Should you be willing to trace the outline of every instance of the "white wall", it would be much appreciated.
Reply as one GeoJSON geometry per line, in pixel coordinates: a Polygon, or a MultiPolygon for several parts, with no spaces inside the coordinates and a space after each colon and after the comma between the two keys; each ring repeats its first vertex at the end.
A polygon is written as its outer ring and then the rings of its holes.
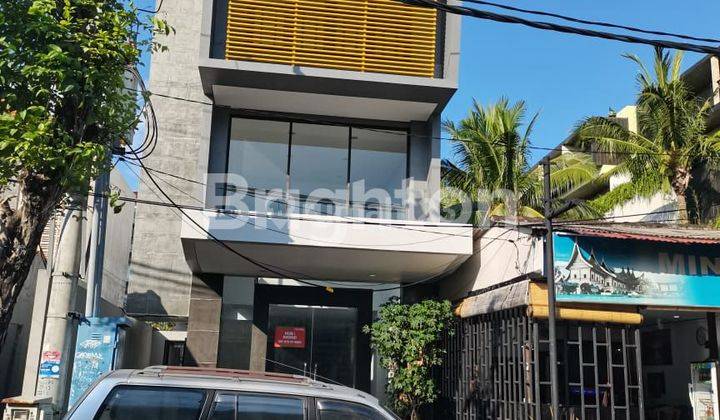
{"type": "Polygon", "coordinates": [[[475,239],[473,249],[473,255],[454,272],[438,284],[439,295],[443,298],[453,300],[463,298],[471,291],[483,289],[535,271],[542,271],[543,265],[543,244],[540,238],[532,237],[528,229],[493,227],[486,231],[482,236],[475,239]]]}

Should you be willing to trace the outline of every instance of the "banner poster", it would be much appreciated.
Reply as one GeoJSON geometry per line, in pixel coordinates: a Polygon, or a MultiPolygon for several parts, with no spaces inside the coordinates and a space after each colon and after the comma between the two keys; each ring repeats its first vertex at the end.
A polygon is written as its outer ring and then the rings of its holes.
{"type": "Polygon", "coordinates": [[[633,240],[571,235],[559,233],[554,235],[554,260],[557,301],[657,306],[720,307],[720,246],[714,245],[673,243],[647,240],[633,240]]]}

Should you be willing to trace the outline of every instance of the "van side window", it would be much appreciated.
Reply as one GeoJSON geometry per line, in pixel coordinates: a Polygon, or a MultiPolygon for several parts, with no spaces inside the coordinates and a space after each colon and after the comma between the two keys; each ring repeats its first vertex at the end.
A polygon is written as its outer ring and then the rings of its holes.
{"type": "Polygon", "coordinates": [[[213,403],[209,420],[303,420],[305,416],[304,398],[279,396],[264,394],[240,393],[223,393],[217,393],[213,403]]]}
{"type": "Polygon", "coordinates": [[[96,415],[94,420],[119,420],[123,419],[142,420],[195,420],[199,419],[206,396],[206,391],[195,389],[145,386],[132,386],[122,385],[114,388],[106,399],[96,415]]]}
{"type": "Polygon", "coordinates": [[[385,417],[376,410],[370,407],[359,404],[349,402],[333,400],[318,400],[317,405],[318,420],[385,420],[385,417]]]}

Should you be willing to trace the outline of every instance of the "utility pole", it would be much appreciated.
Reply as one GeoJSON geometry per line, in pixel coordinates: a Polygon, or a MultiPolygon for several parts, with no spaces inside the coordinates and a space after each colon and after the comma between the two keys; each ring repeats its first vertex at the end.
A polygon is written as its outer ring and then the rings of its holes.
{"type": "Polygon", "coordinates": [[[556,296],[554,272],[553,225],[552,219],[553,215],[551,196],[551,185],[550,180],[551,170],[550,157],[545,157],[542,162],[543,167],[544,211],[546,231],[544,259],[544,269],[547,282],[548,296],[548,320],[550,368],[551,392],[551,400],[552,418],[559,419],[559,388],[557,370],[557,351],[556,328],[556,296]]]}
{"type": "Polygon", "coordinates": [[[95,181],[94,192],[94,206],[90,240],[87,287],[87,291],[85,305],[85,317],[95,317],[100,316],[100,310],[102,287],[102,282],[104,263],[104,257],[106,233],[108,210],[108,200],[107,196],[110,180],[110,171],[101,173],[95,181]]]}
{"type": "Polygon", "coordinates": [[[37,387],[37,395],[43,397],[51,397],[56,411],[62,413],[66,404],[73,359],[74,347],[77,326],[72,314],[75,310],[78,280],[80,269],[82,241],[82,230],[86,201],[85,196],[75,195],[68,200],[56,258],[50,277],[50,293],[43,337],[37,387]]]}

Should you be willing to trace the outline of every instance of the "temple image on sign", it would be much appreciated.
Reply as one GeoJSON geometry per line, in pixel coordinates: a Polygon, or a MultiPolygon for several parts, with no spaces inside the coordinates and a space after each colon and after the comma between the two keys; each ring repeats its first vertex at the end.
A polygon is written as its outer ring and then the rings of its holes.
{"type": "Polygon", "coordinates": [[[588,258],[584,256],[576,242],[568,262],[556,267],[556,274],[558,293],[565,294],[596,294],[619,295],[636,295],[652,289],[644,279],[644,273],[639,276],[629,267],[623,268],[619,271],[610,267],[604,261],[599,261],[592,250],[588,258]]]}

